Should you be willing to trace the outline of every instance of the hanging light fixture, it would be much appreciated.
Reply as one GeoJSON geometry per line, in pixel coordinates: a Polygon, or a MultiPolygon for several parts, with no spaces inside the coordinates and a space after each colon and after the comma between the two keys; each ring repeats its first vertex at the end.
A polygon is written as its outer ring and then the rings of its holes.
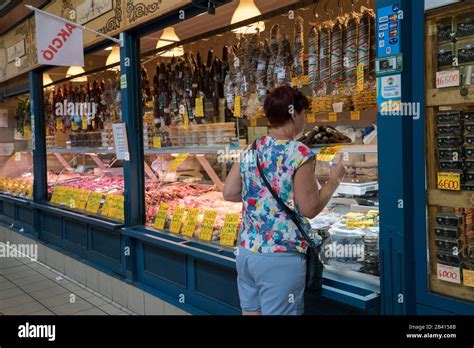
{"type": "MultiPolygon", "coordinates": [[[[66,76],[67,78],[84,73],[85,71],[82,67],[78,66],[71,66],[68,70],[66,74],[66,76]]],[[[71,80],[73,82],[87,82],[87,76],[80,76],[82,77],[78,77],[71,80]]]]}
{"type": "MultiPolygon", "coordinates": [[[[164,30],[157,44],[156,48],[158,49],[172,44],[180,41],[180,40],[175,31],[173,27],[168,27],[164,29],[164,30]]],[[[175,57],[184,55],[184,50],[183,46],[180,46],[158,53],[159,56],[164,57],[175,57]]]]}
{"type": "MultiPolygon", "coordinates": [[[[107,66],[110,65],[120,62],[120,47],[118,46],[114,46],[108,56],[106,63],[107,66]]],[[[112,70],[119,70],[120,68],[120,66],[116,66],[112,68],[110,69],[112,70]]]]}
{"type": "MultiPolygon", "coordinates": [[[[261,15],[260,11],[255,4],[253,0],[240,0],[239,4],[232,17],[231,22],[232,25],[261,15]]],[[[258,21],[260,22],[253,23],[249,25],[240,27],[236,29],[232,30],[232,32],[240,34],[253,34],[259,31],[261,32],[265,30],[265,25],[263,21],[258,21]]]]}
{"type": "Polygon", "coordinates": [[[53,83],[52,79],[50,78],[49,74],[45,74],[47,73],[43,74],[43,86],[45,86],[53,83]]]}

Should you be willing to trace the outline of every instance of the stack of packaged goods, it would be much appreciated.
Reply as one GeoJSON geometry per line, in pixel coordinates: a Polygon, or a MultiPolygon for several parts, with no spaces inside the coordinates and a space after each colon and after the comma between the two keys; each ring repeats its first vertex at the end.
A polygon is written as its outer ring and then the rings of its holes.
{"type": "Polygon", "coordinates": [[[215,124],[205,124],[193,125],[186,127],[182,126],[170,127],[170,138],[173,146],[196,146],[219,145],[229,145],[232,138],[236,138],[235,123],[217,123],[215,124]]]}
{"type": "Polygon", "coordinates": [[[469,111],[464,111],[464,118],[465,122],[464,126],[465,130],[465,137],[464,152],[466,157],[465,162],[465,167],[466,171],[465,174],[466,184],[464,185],[464,189],[470,191],[474,191],[474,110],[469,111]]]}
{"type": "Polygon", "coordinates": [[[101,131],[102,147],[107,147],[105,148],[114,147],[114,139],[113,128],[112,123],[105,123],[104,126],[103,130],[101,131]]]}
{"type": "MultiPolygon", "coordinates": [[[[468,225],[471,230],[469,234],[472,234],[472,209],[465,209],[461,208],[457,209],[444,208],[443,212],[436,215],[435,237],[435,243],[437,250],[437,259],[439,264],[461,268],[467,255],[466,242],[466,217],[468,217],[470,222],[468,225]]],[[[466,261],[466,266],[470,269],[470,263],[466,261]]]]}
{"type": "Polygon", "coordinates": [[[102,146],[102,138],[100,132],[89,132],[87,133],[68,133],[68,139],[67,144],[68,148],[85,147],[92,148],[96,148],[102,146]]]}

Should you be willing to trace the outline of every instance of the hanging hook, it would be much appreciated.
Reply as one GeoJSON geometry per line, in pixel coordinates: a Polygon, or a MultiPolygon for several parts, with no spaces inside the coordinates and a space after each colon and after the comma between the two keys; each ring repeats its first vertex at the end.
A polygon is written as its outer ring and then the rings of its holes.
{"type": "Polygon", "coordinates": [[[333,10],[329,10],[328,7],[330,0],[327,0],[325,5],[324,6],[324,10],[326,14],[329,14],[329,17],[333,17],[332,16],[334,12],[333,10]]]}
{"type": "Polygon", "coordinates": [[[317,10],[319,6],[320,0],[316,0],[316,2],[315,6],[313,10],[313,14],[316,19],[320,18],[319,17],[319,13],[318,15],[317,10]]]}

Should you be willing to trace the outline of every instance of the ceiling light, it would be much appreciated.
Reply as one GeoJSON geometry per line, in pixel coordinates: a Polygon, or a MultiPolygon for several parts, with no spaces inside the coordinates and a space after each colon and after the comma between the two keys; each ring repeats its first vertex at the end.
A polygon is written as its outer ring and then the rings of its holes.
{"type": "Polygon", "coordinates": [[[43,74],[43,86],[45,86],[53,83],[52,79],[50,78],[49,74],[45,74],[47,73],[43,74]]]}
{"type": "MultiPolygon", "coordinates": [[[[168,27],[164,29],[164,30],[157,44],[156,48],[158,49],[172,44],[180,41],[180,40],[175,31],[173,27],[168,27]]],[[[183,46],[180,46],[158,53],[159,56],[164,57],[175,57],[184,55],[184,50],[183,46]]]]}
{"type": "Polygon", "coordinates": [[[110,65],[120,62],[120,47],[118,46],[114,46],[110,53],[109,53],[106,63],[107,66],[110,65]]]}
{"type": "MultiPolygon", "coordinates": [[[[261,15],[260,11],[255,4],[253,0],[240,0],[239,4],[232,17],[231,22],[232,25],[261,15]]],[[[263,21],[260,21],[255,23],[232,30],[232,32],[242,34],[252,34],[257,32],[257,30],[261,32],[265,30],[265,25],[263,21]]]]}
{"type": "MultiPolygon", "coordinates": [[[[85,71],[82,67],[78,66],[71,66],[68,70],[66,74],[66,78],[67,78],[84,73],[85,71]]],[[[78,77],[71,80],[73,82],[87,82],[87,76],[80,76],[82,77],[78,77]]]]}
{"type": "Polygon", "coordinates": [[[108,51],[110,51],[114,48],[111,46],[107,47],[103,50],[108,51]]]}

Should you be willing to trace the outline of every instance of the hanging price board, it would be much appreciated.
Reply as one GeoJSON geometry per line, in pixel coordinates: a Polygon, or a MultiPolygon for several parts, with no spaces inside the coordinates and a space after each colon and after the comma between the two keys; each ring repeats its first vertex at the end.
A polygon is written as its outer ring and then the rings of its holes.
{"type": "Polygon", "coordinates": [[[312,124],[316,123],[316,115],[312,112],[311,112],[307,114],[307,123],[312,124]]]}
{"type": "Polygon", "coordinates": [[[235,96],[234,105],[234,114],[233,116],[237,118],[241,118],[241,97],[239,96],[235,96]]]}
{"type": "Polygon", "coordinates": [[[176,206],[174,210],[172,218],[170,224],[170,231],[174,233],[179,233],[181,228],[182,223],[184,214],[185,212],[185,208],[180,206],[176,206]]]}
{"type": "Polygon", "coordinates": [[[359,64],[357,67],[357,90],[358,92],[362,92],[364,89],[364,66],[363,64],[359,64]]]}
{"type": "Polygon", "coordinates": [[[165,226],[169,205],[166,203],[161,203],[158,210],[157,214],[155,218],[154,225],[153,225],[156,229],[163,230],[165,226]]]}
{"type": "Polygon", "coordinates": [[[98,214],[102,202],[103,194],[100,192],[91,192],[88,198],[85,210],[90,213],[97,214],[98,214]]]}
{"type": "Polygon", "coordinates": [[[182,234],[189,237],[193,237],[195,232],[198,219],[198,217],[200,209],[198,208],[192,208],[188,210],[186,218],[182,232],[182,234]]]}
{"type": "Polygon", "coordinates": [[[331,147],[323,147],[317,155],[317,160],[319,161],[328,162],[332,161],[340,150],[341,150],[342,146],[335,146],[331,147]]]}
{"type": "Polygon", "coordinates": [[[110,194],[105,197],[105,202],[102,209],[102,215],[117,220],[124,221],[124,197],[116,194],[110,194]]]}
{"type": "Polygon", "coordinates": [[[200,240],[211,241],[212,239],[212,235],[214,230],[216,218],[217,217],[217,213],[218,212],[209,210],[205,212],[203,220],[201,224],[201,228],[199,234],[199,238],[200,240]]]}
{"type": "Polygon", "coordinates": [[[361,117],[361,115],[360,111],[352,111],[351,114],[351,120],[354,121],[360,121],[361,117]]]}
{"type": "Polygon", "coordinates": [[[203,98],[201,97],[195,99],[195,109],[196,117],[204,117],[204,111],[203,98]]]}
{"type": "Polygon", "coordinates": [[[176,171],[187,158],[188,158],[189,154],[179,154],[170,164],[168,168],[168,171],[173,172],[171,171],[176,171]]]}
{"type": "Polygon", "coordinates": [[[337,113],[335,112],[331,112],[330,114],[329,112],[328,118],[329,122],[337,122],[337,113]]]}
{"type": "Polygon", "coordinates": [[[234,246],[237,238],[237,231],[240,218],[240,214],[227,214],[224,220],[223,228],[222,228],[220,236],[220,244],[230,246],[234,246]]]}
{"type": "Polygon", "coordinates": [[[438,189],[443,190],[460,191],[461,187],[460,182],[460,174],[458,173],[438,173],[438,189]]]}

